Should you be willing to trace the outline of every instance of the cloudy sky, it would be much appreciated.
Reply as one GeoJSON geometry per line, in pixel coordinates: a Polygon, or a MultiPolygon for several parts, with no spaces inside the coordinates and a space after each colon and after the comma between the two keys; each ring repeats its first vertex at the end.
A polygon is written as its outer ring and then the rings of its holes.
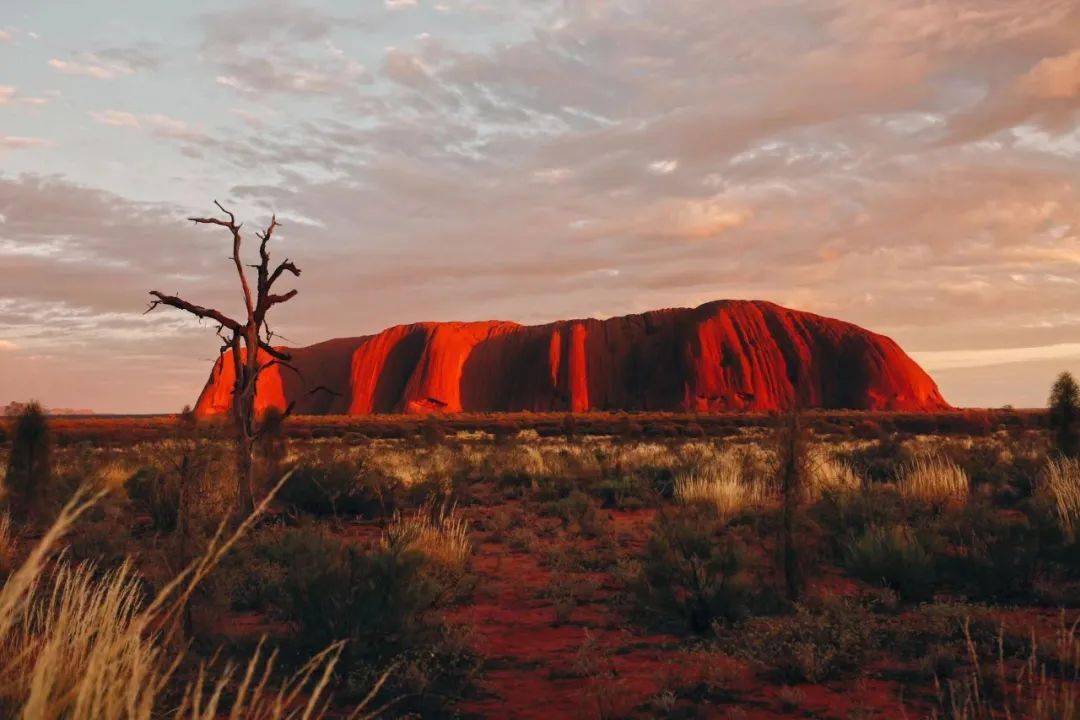
{"type": "Polygon", "coordinates": [[[223,236],[183,221],[222,200],[255,228],[275,210],[283,223],[276,249],[302,266],[298,299],[280,308],[274,328],[296,345],[411,321],[498,318],[530,323],[570,317],[609,316],[723,298],[757,298],[846,319],[892,336],[929,370],[953,404],[1040,406],[1056,372],[1080,367],[1080,0],[612,0],[235,0],[53,2],[5,0],[0,5],[0,402],[35,397],[49,405],[138,412],[173,411],[196,397],[219,345],[211,329],[167,308],[143,316],[151,287],[234,311],[240,306],[223,236]]]}

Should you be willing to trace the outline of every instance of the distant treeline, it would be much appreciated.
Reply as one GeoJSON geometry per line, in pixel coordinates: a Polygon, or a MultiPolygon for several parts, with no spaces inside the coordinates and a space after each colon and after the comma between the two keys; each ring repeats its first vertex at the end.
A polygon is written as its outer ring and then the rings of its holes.
{"type": "MultiPolygon", "coordinates": [[[[724,414],[599,412],[579,414],[557,413],[505,413],[441,415],[291,416],[284,426],[287,435],[296,439],[344,437],[356,440],[442,437],[462,432],[483,432],[500,439],[530,429],[542,437],[571,436],[613,436],[630,438],[723,437],[739,433],[744,428],[774,427],[780,416],[775,413],[728,413],[724,414]]],[[[818,434],[872,439],[888,434],[984,435],[1000,430],[1045,429],[1048,417],[1046,410],[980,409],[928,413],[813,410],[804,412],[805,424],[818,434]]],[[[198,421],[179,415],[150,416],[104,416],[80,418],[54,418],[50,423],[57,441],[62,444],[82,442],[104,444],[159,440],[182,433],[202,437],[227,437],[229,426],[223,419],[198,421]]],[[[7,442],[11,420],[0,419],[0,442],[7,442]]]]}

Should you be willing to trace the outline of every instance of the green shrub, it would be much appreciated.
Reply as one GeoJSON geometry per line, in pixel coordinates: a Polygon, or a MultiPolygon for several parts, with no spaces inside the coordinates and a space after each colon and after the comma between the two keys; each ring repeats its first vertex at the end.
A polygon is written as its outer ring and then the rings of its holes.
{"type": "Polygon", "coordinates": [[[448,434],[448,430],[443,420],[435,415],[429,415],[420,423],[419,434],[422,441],[429,446],[437,446],[442,444],[446,441],[448,434]]]}
{"type": "Polygon", "coordinates": [[[744,544],[718,521],[714,513],[688,506],[677,513],[663,513],[657,520],[641,561],[639,572],[631,581],[630,588],[637,612],[644,618],[657,625],[700,633],[706,632],[716,620],[733,620],[746,616],[751,604],[750,579],[746,564],[746,550],[744,544]]]}
{"type": "Polygon", "coordinates": [[[622,509],[639,509],[648,505],[661,494],[658,488],[672,484],[673,478],[670,469],[662,468],[652,480],[640,474],[623,474],[603,479],[590,488],[590,492],[596,496],[604,507],[622,509]],[[663,479],[666,473],[666,481],[663,479]]]}
{"type": "Polygon", "coordinates": [[[856,576],[868,582],[879,583],[895,591],[901,600],[907,602],[927,600],[932,597],[935,585],[934,559],[914,530],[904,525],[872,526],[848,544],[845,560],[847,568],[856,576]]]}
{"type": "Polygon", "coordinates": [[[796,604],[794,613],[786,616],[752,619],[738,625],[729,632],[720,631],[722,644],[779,673],[784,681],[818,683],[840,677],[860,669],[876,646],[876,633],[873,615],[856,600],[837,599],[815,606],[796,604]]]}
{"type": "Polygon", "coordinates": [[[957,538],[958,551],[943,556],[939,562],[939,574],[971,599],[1010,600],[1030,597],[1033,591],[1040,557],[1040,534],[1025,517],[999,517],[989,513],[980,513],[972,519],[963,536],[957,538]]]}
{"type": "Polygon", "coordinates": [[[287,506],[297,510],[315,515],[348,514],[376,517],[392,513],[398,506],[404,487],[400,480],[367,468],[364,463],[341,460],[304,463],[297,466],[278,494],[278,500],[287,506]]]}
{"type": "Polygon", "coordinates": [[[164,472],[154,467],[144,467],[137,470],[125,483],[124,487],[128,496],[136,506],[145,509],[150,515],[153,528],[160,531],[171,531],[176,528],[180,503],[180,474],[164,472]]]}
{"type": "Polygon", "coordinates": [[[419,710],[432,704],[441,705],[446,697],[456,695],[475,663],[459,638],[441,620],[438,613],[458,590],[447,585],[445,572],[432,572],[429,558],[422,552],[403,544],[379,543],[367,549],[308,528],[286,530],[264,551],[271,562],[282,568],[272,602],[277,614],[296,628],[296,644],[306,655],[340,639],[347,640],[339,669],[352,688],[365,688],[394,661],[403,665],[383,690],[385,697],[409,696],[406,705],[419,710]]]}
{"type": "Polygon", "coordinates": [[[588,495],[578,490],[574,490],[567,496],[557,500],[551,501],[542,506],[541,513],[545,515],[551,515],[559,517],[565,526],[588,537],[596,537],[604,535],[607,531],[608,521],[607,515],[601,511],[596,502],[588,495]]]}

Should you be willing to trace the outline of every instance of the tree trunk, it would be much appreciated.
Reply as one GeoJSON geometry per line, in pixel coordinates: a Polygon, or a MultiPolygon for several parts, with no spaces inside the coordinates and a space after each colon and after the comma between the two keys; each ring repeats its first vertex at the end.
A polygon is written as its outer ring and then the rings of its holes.
{"type": "Polygon", "coordinates": [[[252,488],[253,465],[252,458],[252,444],[250,440],[238,434],[236,441],[236,448],[235,469],[237,481],[234,514],[237,521],[241,521],[254,511],[254,500],[252,488]]]}
{"type": "Polygon", "coordinates": [[[799,553],[795,536],[796,516],[802,490],[804,464],[805,462],[798,411],[792,409],[784,439],[786,447],[782,451],[781,489],[782,493],[782,558],[786,595],[789,602],[798,602],[801,596],[802,580],[799,564],[799,553]]]}
{"type": "MultiPolygon", "coordinates": [[[[234,398],[234,418],[236,430],[235,464],[236,468],[236,477],[235,518],[239,521],[246,517],[254,510],[253,481],[253,455],[255,439],[255,408],[256,380],[258,372],[258,344],[245,337],[245,356],[243,362],[236,361],[237,378],[236,385],[237,394],[234,398]]],[[[239,349],[239,342],[234,347],[234,353],[239,349]]]]}

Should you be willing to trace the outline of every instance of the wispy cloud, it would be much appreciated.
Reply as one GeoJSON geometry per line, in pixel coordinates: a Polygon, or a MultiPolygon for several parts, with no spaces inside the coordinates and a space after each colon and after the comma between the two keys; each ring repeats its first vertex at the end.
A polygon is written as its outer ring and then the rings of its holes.
{"type": "Polygon", "coordinates": [[[198,140],[207,138],[206,134],[191,127],[187,122],[161,114],[135,114],[130,112],[110,109],[102,111],[91,111],[90,116],[96,121],[102,124],[114,127],[144,130],[158,137],[183,140],[198,140]]]}
{"type": "Polygon", "coordinates": [[[22,136],[0,135],[0,149],[23,149],[37,147],[44,147],[50,145],[50,141],[42,138],[22,136]]]}
{"type": "Polygon", "coordinates": [[[136,72],[134,68],[124,62],[108,60],[92,53],[75,58],[66,60],[58,58],[49,59],[48,65],[61,74],[85,76],[100,80],[109,80],[117,77],[132,75],[136,72]]]}
{"type": "Polygon", "coordinates": [[[35,106],[47,104],[51,98],[42,96],[29,96],[19,91],[16,87],[8,85],[0,85],[0,105],[11,104],[33,105],[35,106]]]}

